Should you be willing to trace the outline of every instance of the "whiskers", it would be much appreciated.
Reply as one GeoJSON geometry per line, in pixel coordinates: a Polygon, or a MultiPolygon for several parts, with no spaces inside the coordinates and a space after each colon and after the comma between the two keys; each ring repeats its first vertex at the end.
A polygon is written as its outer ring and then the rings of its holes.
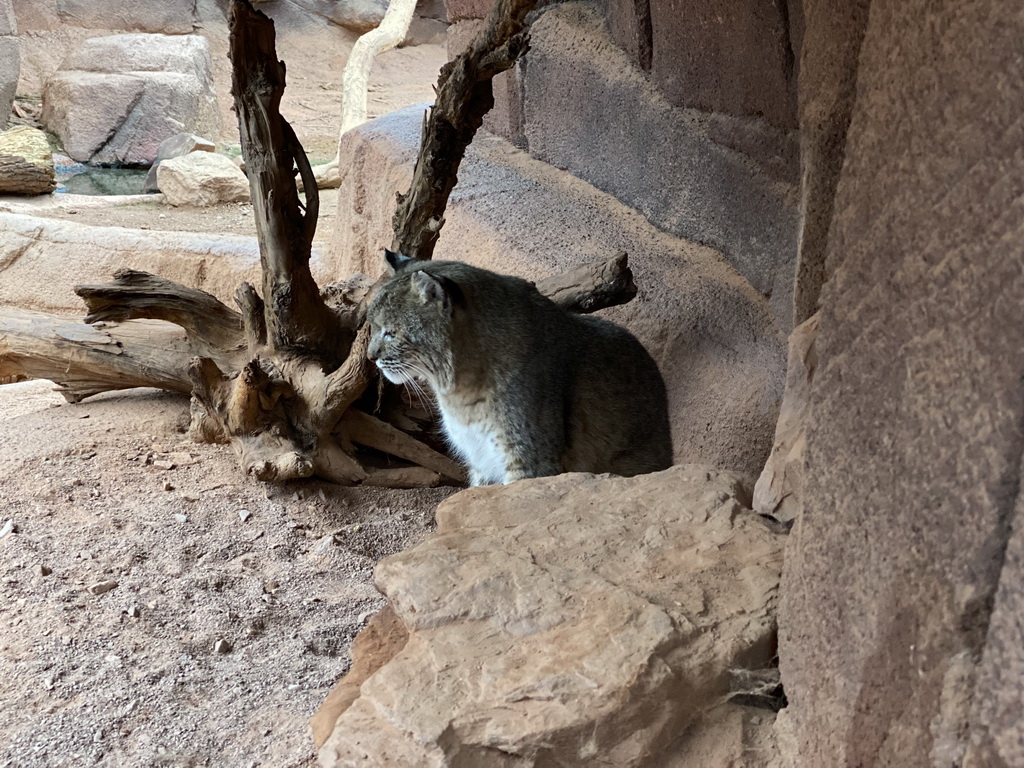
{"type": "Polygon", "coordinates": [[[408,394],[410,402],[418,401],[421,407],[433,416],[437,417],[434,400],[425,390],[420,382],[429,380],[429,375],[422,365],[408,361],[399,361],[389,366],[390,371],[403,379],[402,384],[408,394]]]}

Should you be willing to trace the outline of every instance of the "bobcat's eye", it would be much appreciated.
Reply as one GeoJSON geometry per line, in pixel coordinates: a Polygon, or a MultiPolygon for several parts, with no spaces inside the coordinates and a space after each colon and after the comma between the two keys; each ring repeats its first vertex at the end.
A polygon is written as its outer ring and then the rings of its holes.
{"type": "Polygon", "coordinates": [[[393,332],[389,330],[383,330],[381,333],[381,338],[385,341],[389,341],[394,340],[395,336],[393,332]]]}

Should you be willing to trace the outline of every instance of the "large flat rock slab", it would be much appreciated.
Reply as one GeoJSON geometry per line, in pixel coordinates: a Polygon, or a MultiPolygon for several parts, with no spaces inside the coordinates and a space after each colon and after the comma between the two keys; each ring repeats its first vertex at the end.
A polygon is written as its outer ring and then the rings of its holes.
{"type": "Polygon", "coordinates": [[[423,544],[378,563],[374,579],[410,636],[393,658],[362,683],[359,695],[343,713],[319,755],[322,766],[448,765],[537,766],[643,765],[678,738],[702,713],[717,706],[728,693],[730,670],[768,665],[774,653],[774,613],[784,537],[772,533],[761,518],[748,510],[741,475],[682,465],[660,473],[630,479],[576,474],[468,490],[444,502],[437,511],[438,531],[423,544]]]}
{"type": "MultiPolygon", "coordinates": [[[[13,213],[0,213],[0,303],[31,309],[64,313],[85,313],[84,303],[73,292],[75,284],[108,282],[115,271],[122,268],[131,268],[154,273],[185,285],[207,291],[233,306],[232,297],[241,281],[260,282],[260,256],[255,236],[159,231],[99,226],[13,213]]],[[[313,258],[314,274],[323,282],[328,281],[316,249],[313,258]]]]}

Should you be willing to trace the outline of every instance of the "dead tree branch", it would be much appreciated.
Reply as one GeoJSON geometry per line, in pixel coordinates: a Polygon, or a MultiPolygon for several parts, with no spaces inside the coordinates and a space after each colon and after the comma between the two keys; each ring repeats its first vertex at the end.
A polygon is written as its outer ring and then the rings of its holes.
{"type": "Polygon", "coordinates": [[[529,49],[525,18],[537,0],[498,0],[487,17],[484,27],[466,51],[441,68],[435,103],[425,119],[413,180],[407,193],[398,195],[398,205],[393,219],[394,237],[390,249],[405,255],[426,260],[431,258],[444,221],[444,212],[452,190],[457,182],[457,172],[465,152],[494,102],[491,79],[497,74],[512,67],[518,58],[529,49]]]}

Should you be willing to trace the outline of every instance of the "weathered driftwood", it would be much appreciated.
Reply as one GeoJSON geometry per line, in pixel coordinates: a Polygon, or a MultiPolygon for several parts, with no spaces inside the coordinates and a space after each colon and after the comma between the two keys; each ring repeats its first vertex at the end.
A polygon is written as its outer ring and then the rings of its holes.
{"type": "MultiPolygon", "coordinates": [[[[0,378],[50,378],[72,401],[108,390],[148,385],[193,394],[191,435],[198,440],[231,443],[245,471],[260,480],[278,481],[315,475],[340,483],[413,487],[465,481],[463,469],[448,457],[398,427],[352,407],[376,376],[366,356],[370,328],[363,323],[364,304],[374,281],[358,275],[321,293],[308,268],[319,200],[308,162],[293,132],[277,111],[284,88],[284,65],[275,58],[273,23],[244,0],[232,0],[230,42],[236,110],[251,187],[263,274],[261,290],[244,283],[236,293],[237,312],[209,294],[138,271],[122,270],[112,283],[77,287],[88,308],[87,325],[48,315],[0,308],[0,378]],[[305,202],[300,200],[295,183],[296,168],[306,188],[305,202]]],[[[442,74],[437,103],[428,120],[412,186],[395,215],[395,245],[405,253],[429,259],[443,220],[443,212],[464,151],[492,102],[489,78],[510,66],[526,46],[523,19],[535,0],[500,0],[485,29],[465,54],[446,66],[442,74]]],[[[636,292],[624,253],[614,258],[540,281],[537,288],[569,311],[588,312],[630,300],[636,292]]],[[[392,417],[396,424],[407,425],[414,420],[392,417]]]]}
{"type": "Polygon", "coordinates": [[[104,392],[137,387],[154,387],[185,393],[192,391],[185,371],[190,357],[194,354],[181,330],[163,323],[143,322],[111,327],[88,325],[74,319],[10,307],[0,307],[0,383],[32,379],[43,379],[55,382],[66,399],[73,402],[104,392]]]}
{"type": "Polygon", "coordinates": [[[55,178],[53,169],[44,167],[31,162],[22,157],[13,155],[0,153],[0,194],[38,195],[52,192],[56,186],[55,178]]]}
{"type": "Polygon", "coordinates": [[[624,251],[606,261],[587,264],[573,270],[538,281],[536,285],[539,291],[567,311],[579,313],[589,313],[608,307],[626,303],[636,296],[637,289],[628,265],[628,256],[624,251]]]}

